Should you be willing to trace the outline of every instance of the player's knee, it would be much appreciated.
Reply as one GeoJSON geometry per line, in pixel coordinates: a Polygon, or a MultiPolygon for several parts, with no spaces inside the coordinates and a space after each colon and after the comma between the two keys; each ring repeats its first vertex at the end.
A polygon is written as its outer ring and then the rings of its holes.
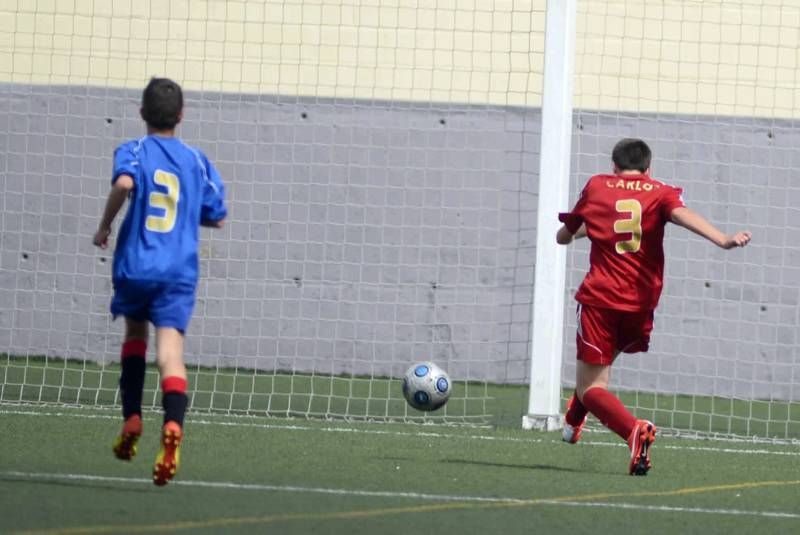
{"type": "Polygon", "coordinates": [[[125,341],[136,340],[141,340],[148,341],[148,324],[144,321],[138,321],[126,319],[125,341]]]}
{"type": "Polygon", "coordinates": [[[608,389],[608,379],[607,372],[596,374],[579,374],[576,383],[576,392],[579,400],[583,401],[583,397],[587,391],[593,388],[597,388],[608,389]]]}
{"type": "Polygon", "coordinates": [[[583,403],[584,401],[584,397],[588,391],[593,389],[600,388],[598,389],[608,390],[608,384],[601,382],[596,382],[585,386],[580,389],[576,388],[577,395],[579,400],[583,403]]]}
{"type": "Polygon", "coordinates": [[[177,354],[164,354],[160,353],[157,357],[157,364],[159,368],[159,371],[162,376],[173,376],[185,378],[187,375],[186,368],[181,355],[177,354]]]}

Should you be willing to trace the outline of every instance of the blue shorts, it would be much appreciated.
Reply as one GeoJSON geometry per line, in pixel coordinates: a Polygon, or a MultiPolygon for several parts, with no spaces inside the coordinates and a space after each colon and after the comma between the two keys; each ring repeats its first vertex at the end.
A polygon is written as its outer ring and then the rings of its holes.
{"type": "Polygon", "coordinates": [[[111,303],[110,310],[115,318],[120,315],[135,321],[149,321],[156,327],[172,327],[184,334],[188,326],[194,308],[196,289],[194,285],[189,284],[131,280],[119,280],[114,283],[114,293],[111,303]]]}

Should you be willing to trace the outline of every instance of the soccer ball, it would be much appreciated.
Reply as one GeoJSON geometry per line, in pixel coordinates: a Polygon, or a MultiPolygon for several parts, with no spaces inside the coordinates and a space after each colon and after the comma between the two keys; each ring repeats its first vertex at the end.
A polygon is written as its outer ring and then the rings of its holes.
{"type": "Polygon", "coordinates": [[[420,362],[410,367],[405,373],[402,384],[403,394],[409,404],[416,409],[423,411],[433,411],[443,406],[447,401],[451,393],[451,382],[447,373],[435,363],[429,362],[420,362]]]}

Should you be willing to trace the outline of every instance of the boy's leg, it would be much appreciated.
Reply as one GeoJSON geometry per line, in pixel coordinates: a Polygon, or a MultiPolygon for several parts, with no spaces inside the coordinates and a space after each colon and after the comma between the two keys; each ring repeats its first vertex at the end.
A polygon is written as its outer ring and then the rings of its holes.
{"type": "Polygon", "coordinates": [[[180,446],[183,436],[183,428],[184,418],[188,403],[187,390],[187,376],[183,358],[184,336],[178,329],[171,327],[158,327],[156,331],[157,349],[157,361],[161,375],[162,403],[164,410],[164,424],[162,430],[161,448],[155,462],[153,474],[153,480],[156,485],[163,485],[173,478],[178,469],[180,461],[180,446]]]}
{"type": "Polygon", "coordinates": [[[593,414],[607,427],[623,438],[627,440],[636,422],[636,418],[629,412],[618,398],[608,390],[608,383],[610,375],[610,365],[600,365],[588,364],[579,360],[577,364],[576,375],[576,389],[579,398],[587,409],[593,414]]]}
{"type": "MultiPolygon", "coordinates": [[[[650,335],[653,328],[654,310],[628,313],[623,314],[618,335],[617,345],[623,352],[630,353],[647,352],[649,348],[650,335]]],[[[656,426],[648,420],[637,419],[633,430],[627,439],[631,452],[629,468],[629,473],[637,475],[646,475],[651,466],[650,455],[650,449],[656,437],[656,426]]]]}
{"type": "Polygon", "coordinates": [[[170,327],[158,327],[157,332],[157,354],[158,364],[161,376],[162,400],[164,411],[164,424],[173,421],[182,427],[188,402],[186,393],[188,384],[186,370],[183,359],[184,336],[177,329],[170,327]]]}
{"type": "Polygon", "coordinates": [[[121,366],[120,389],[123,416],[126,420],[133,415],[141,415],[141,408],[146,368],[146,355],[148,335],[148,325],[146,321],[137,321],[126,317],[126,333],[121,352],[121,366]]]}
{"type": "Polygon", "coordinates": [[[567,403],[562,432],[562,440],[569,443],[573,444],[579,441],[586,419],[588,411],[579,398],[576,390],[567,403]]]}
{"type": "Polygon", "coordinates": [[[593,414],[607,427],[616,433],[627,442],[631,451],[631,456],[629,466],[629,474],[646,475],[651,466],[649,450],[655,439],[656,429],[652,423],[646,420],[637,420],[617,397],[608,390],[608,381],[610,374],[610,365],[593,365],[577,361],[577,391],[585,407],[593,414]]]}
{"type": "Polygon", "coordinates": [[[150,312],[153,324],[156,328],[157,360],[161,377],[162,401],[164,412],[164,424],[162,429],[161,448],[156,459],[153,472],[153,480],[156,485],[164,485],[176,475],[180,461],[180,446],[184,435],[183,424],[188,402],[186,369],[183,361],[184,335],[190,320],[195,301],[195,286],[182,284],[162,284],[150,305],[150,312]]]}
{"type": "Polygon", "coordinates": [[[142,432],[141,408],[146,366],[146,354],[148,335],[148,327],[147,322],[126,318],[126,331],[121,353],[121,373],[119,383],[123,417],[125,421],[121,432],[114,444],[113,449],[116,457],[123,460],[131,460],[136,454],[138,440],[142,432]]]}

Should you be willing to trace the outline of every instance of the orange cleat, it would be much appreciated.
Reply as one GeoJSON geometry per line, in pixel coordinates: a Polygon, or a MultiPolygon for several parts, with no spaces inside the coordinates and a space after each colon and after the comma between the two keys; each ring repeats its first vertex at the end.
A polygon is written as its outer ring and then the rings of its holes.
{"type": "Polygon", "coordinates": [[[142,432],[142,423],[141,416],[137,414],[133,414],[125,420],[122,430],[113,445],[113,451],[116,457],[121,460],[130,460],[137,454],[137,444],[142,432]]]}
{"type": "Polygon", "coordinates": [[[180,447],[183,436],[182,428],[177,422],[169,421],[162,428],[161,448],[158,454],[154,465],[153,474],[153,481],[155,485],[160,486],[166,485],[176,474],[180,463],[180,447]]]}
{"type": "Polygon", "coordinates": [[[628,439],[628,444],[631,450],[631,455],[629,467],[629,475],[647,475],[648,470],[652,467],[650,459],[650,450],[652,445],[655,440],[657,430],[655,425],[651,422],[647,420],[637,420],[635,425],[628,439]]]}
{"type": "MultiPolygon", "coordinates": [[[[580,438],[587,416],[585,416],[578,426],[573,426],[567,423],[565,414],[562,431],[562,440],[568,443],[573,444],[577,443],[580,438]]],[[[570,410],[574,397],[570,397],[566,406],[566,412],[570,410]]]]}

